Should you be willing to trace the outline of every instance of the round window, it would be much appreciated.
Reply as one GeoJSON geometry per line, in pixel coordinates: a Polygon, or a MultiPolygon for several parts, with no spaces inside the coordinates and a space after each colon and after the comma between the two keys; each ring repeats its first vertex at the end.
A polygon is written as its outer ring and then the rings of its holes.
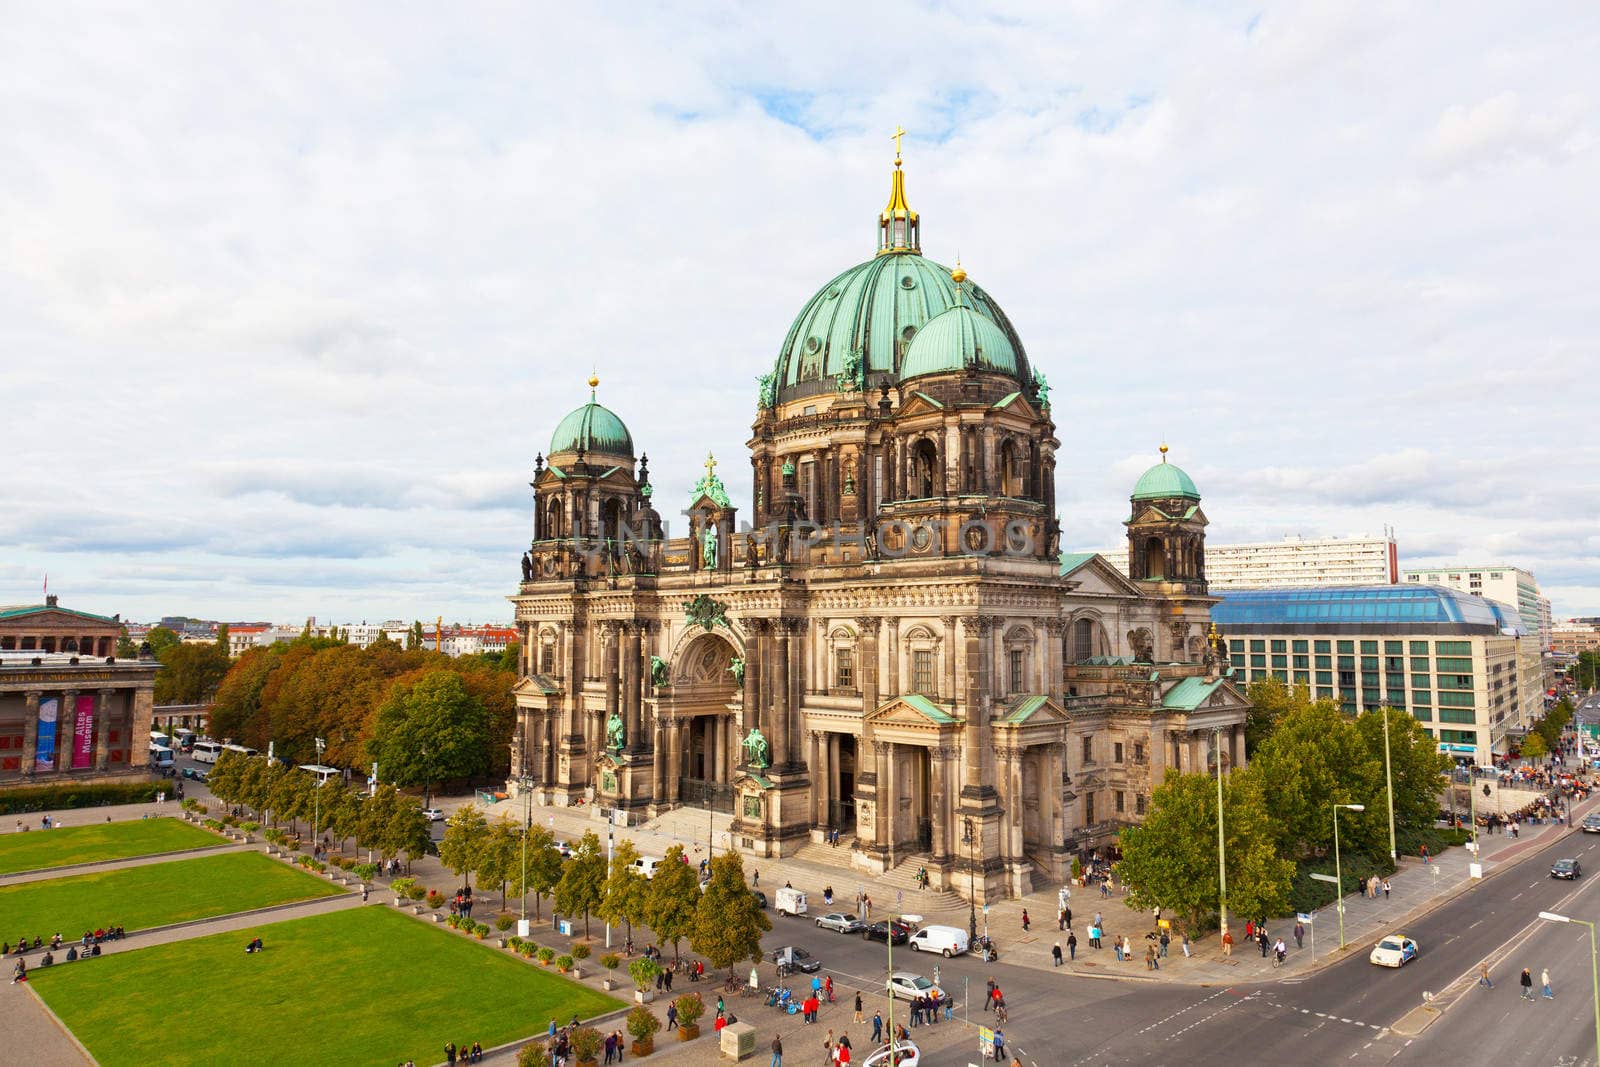
{"type": "Polygon", "coordinates": [[[807,338],[805,345],[806,351],[810,353],[815,353],[821,348],[821,340],[814,335],[807,338]]]}
{"type": "Polygon", "coordinates": [[[909,275],[905,275],[901,279],[900,283],[903,288],[909,290],[915,288],[916,282],[913,276],[909,275]]]}
{"type": "Polygon", "coordinates": [[[901,334],[902,340],[908,342],[912,340],[917,331],[916,325],[907,325],[902,329],[901,334]]]}

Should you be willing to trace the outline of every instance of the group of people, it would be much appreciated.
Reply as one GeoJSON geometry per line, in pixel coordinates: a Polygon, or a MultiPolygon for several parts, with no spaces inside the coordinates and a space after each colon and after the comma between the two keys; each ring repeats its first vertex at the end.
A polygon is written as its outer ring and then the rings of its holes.
{"type": "MultiPolygon", "coordinates": [[[[78,952],[75,947],[69,950],[71,954],[69,959],[75,960],[81,955],[99,955],[99,945],[104,942],[124,939],[126,935],[122,926],[115,925],[85,931],[80,940],[82,952],[78,952]]],[[[61,934],[57,931],[47,944],[37,934],[30,943],[26,937],[22,937],[14,949],[7,941],[0,945],[0,956],[14,955],[21,957],[32,951],[44,951],[49,955],[60,949],[64,942],[61,934]]]]}
{"type": "Polygon", "coordinates": [[[480,1042],[474,1041],[469,1047],[464,1044],[459,1048],[454,1042],[447,1042],[444,1048],[446,1063],[453,1065],[459,1062],[473,1064],[480,1063],[484,1055],[480,1042]]]}
{"type": "MultiPolygon", "coordinates": [[[[1534,981],[1530,968],[1523,968],[1519,976],[1520,998],[1530,1002],[1534,1001],[1533,990],[1534,981]]],[[[1554,999],[1551,976],[1546,967],[1541,972],[1539,983],[1541,987],[1541,995],[1543,999],[1554,999]]],[[[1493,983],[1490,977],[1488,963],[1480,961],[1477,985],[1482,988],[1493,989],[1493,983]]]]}

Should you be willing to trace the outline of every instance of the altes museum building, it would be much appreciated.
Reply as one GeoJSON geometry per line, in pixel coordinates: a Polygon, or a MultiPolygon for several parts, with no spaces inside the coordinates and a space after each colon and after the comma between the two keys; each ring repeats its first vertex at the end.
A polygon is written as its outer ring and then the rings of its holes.
{"type": "Polygon", "coordinates": [[[933,884],[987,901],[1063,881],[1074,856],[1113,842],[1119,828],[1138,821],[1164,772],[1242,762],[1246,702],[1215,649],[1204,565],[1205,518],[1194,482],[1163,455],[1134,485],[1127,526],[1129,578],[1094,554],[1062,555],[1054,495],[1058,442],[1047,382],[997,301],[961,271],[925,259],[897,153],[888,204],[877,216],[877,254],[826,282],[800,309],[759,387],[748,445],[753,515],[738,516],[711,457],[688,502],[685,536],[667,538],[652,499],[648,462],[620,417],[592,398],[562,419],[534,469],[535,525],[514,602],[523,655],[509,789],[557,806],[580,802],[634,823],[685,804],[733,813],[732,842],[756,856],[790,855],[837,828],[856,868],[925,867],[933,884]]]}

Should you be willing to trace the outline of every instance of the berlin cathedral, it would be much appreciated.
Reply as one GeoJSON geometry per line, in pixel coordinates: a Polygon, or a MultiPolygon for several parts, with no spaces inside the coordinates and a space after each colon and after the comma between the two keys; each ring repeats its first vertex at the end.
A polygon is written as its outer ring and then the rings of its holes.
{"type": "Polygon", "coordinates": [[[1246,701],[1216,647],[1205,573],[1205,518],[1194,482],[1163,454],[1133,487],[1127,523],[1128,578],[1097,555],[1061,553],[1055,497],[1056,439],[1048,384],[997,301],[963,272],[925,259],[897,150],[887,206],[878,214],[876,254],[829,280],[800,308],[759,388],[748,442],[754,515],[740,519],[710,456],[688,503],[685,536],[667,537],[653,502],[648,464],[626,424],[594,397],[561,420],[534,468],[535,522],[514,603],[523,656],[509,790],[636,824],[683,805],[733,813],[732,843],[754,856],[790,856],[837,831],[856,869],[877,874],[905,864],[926,869],[931,884],[982,903],[1065,882],[1073,859],[1114,843],[1119,829],[1138,822],[1165,770],[1197,771],[1242,762],[1246,701]]]}

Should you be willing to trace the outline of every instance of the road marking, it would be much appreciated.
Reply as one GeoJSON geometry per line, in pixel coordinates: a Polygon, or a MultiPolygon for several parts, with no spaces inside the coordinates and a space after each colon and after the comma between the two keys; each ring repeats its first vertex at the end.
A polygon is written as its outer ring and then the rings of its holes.
{"type": "Polygon", "coordinates": [[[1515,900],[1520,898],[1526,891],[1524,890],[1515,895],[1510,899],[1515,900]]]}
{"type": "Polygon", "coordinates": [[[1473,922],[1468,928],[1469,930],[1474,928],[1481,924],[1485,920],[1481,918],[1473,922]]]}

